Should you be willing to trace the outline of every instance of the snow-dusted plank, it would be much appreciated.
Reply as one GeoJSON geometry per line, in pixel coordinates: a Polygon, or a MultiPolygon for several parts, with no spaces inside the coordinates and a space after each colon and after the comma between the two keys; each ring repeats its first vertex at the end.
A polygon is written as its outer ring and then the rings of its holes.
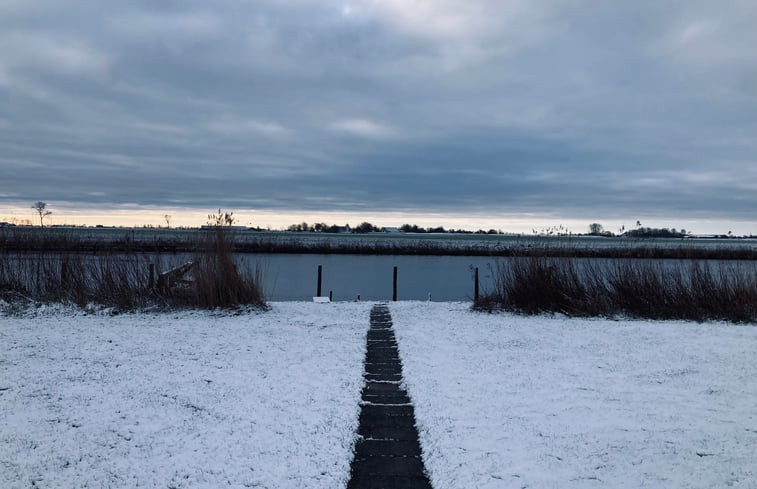
{"type": "Polygon", "coordinates": [[[404,369],[404,379],[414,403],[426,463],[435,489],[496,488],[616,488],[671,487],[680,488],[757,487],[757,356],[757,328],[750,326],[664,322],[585,320],[470,313],[468,303],[392,303],[390,307],[404,369]]]}
{"type": "Polygon", "coordinates": [[[277,303],[270,312],[236,316],[190,313],[110,317],[50,315],[30,319],[0,318],[0,388],[0,453],[0,488],[45,487],[189,487],[328,488],[345,487],[358,418],[365,341],[370,303],[331,304],[327,310],[314,303],[277,303]]]}

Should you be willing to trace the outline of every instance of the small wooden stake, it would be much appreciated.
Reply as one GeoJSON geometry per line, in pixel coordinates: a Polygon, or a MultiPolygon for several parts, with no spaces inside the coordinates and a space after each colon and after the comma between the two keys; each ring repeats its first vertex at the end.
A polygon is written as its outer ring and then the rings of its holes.
{"type": "Polygon", "coordinates": [[[397,302],[397,293],[398,273],[398,267],[394,265],[393,274],[393,301],[397,302]]]}
{"type": "Polygon", "coordinates": [[[477,267],[475,268],[474,279],[474,303],[477,303],[479,300],[479,268],[477,267]]]}
{"type": "Polygon", "coordinates": [[[316,296],[319,297],[321,296],[322,284],[322,265],[318,265],[317,289],[317,293],[316,296]]]}

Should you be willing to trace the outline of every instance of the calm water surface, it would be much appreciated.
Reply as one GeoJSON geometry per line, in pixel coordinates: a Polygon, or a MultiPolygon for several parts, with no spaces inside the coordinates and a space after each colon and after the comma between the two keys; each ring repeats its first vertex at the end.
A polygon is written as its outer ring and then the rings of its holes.
{"type": "MultiPolygon", "coordinates": [[[[368,300],[392,300],[393,268],[398,266],[398,300],[471,301],[474,294],[474,269],[478,266],[480,289],[483,294],[494,288],[493,270],[513,258],[465,256],[414,256],[323,254],[238,254],[237,258],[243,267],[261,272],[263,292],[268,301],[310,301],[317,293],[317,266],[323,265],[322,295],[327,296],[332,292],[335,301],[368,300]]],[[[186,253],[165,253],[156,255],[107,255],[108,259],[114,258],[128,260],[143,268],[146,278],[148,263],[155,263],[161,272],[191,260],[193,255],[186,253]]],[[[708,262],[716,273],[757,273],[757,261],[708,262]]],[[[580,266],[612,267],[616,259],[577,259],[580,266]]],[[[686,260],[660,260],[661,265],[670,265],[672,271],[679,269],[686,273],[686,260]]],[[[11,261],[21,264],[37,256],[33,254],[10,254],[11,261]]],[[[98,260],[105,255],[94,255],[87,258],[98,260]]],[[[55,255],[46,255],[46,259],[56,259],[55,255]]]]}
{"type": "Polygon", "coordinates": [[[480,282],[483,290],[492,284],[490,265],[495,263],[494,258],[480,257],[399,256],[367,255],[273,254],[255,254],[241,257],[247,266],[258,266],[263,273],[263,287],[267,299],[273,301],[288,301],[311,300],[316,294],[318,265],[323,265],[322,286],[322,295],[327,296],[331,290],[335,301],[354,300],[359,295],[362,300],[391,300],[393,284],[393,267],[398,266],[398,300],[428,300],[430,294],[433,301],[457,301],[472,300],[474,292],[474,268],[479,266],[480,282]]]}

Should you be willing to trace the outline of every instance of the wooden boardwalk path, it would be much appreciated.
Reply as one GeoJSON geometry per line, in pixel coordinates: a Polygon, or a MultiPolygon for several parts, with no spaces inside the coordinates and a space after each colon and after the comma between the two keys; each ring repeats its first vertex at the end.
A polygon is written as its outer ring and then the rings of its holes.
{"type": "Polygon", "coordinates": [[[367,338],[367,349],[365,365],[365,385],[362,395],[362,404],[358,432],[360,438],[355,447],[355,455],[351,468],[351,477],[347,489],[432,489],[425,471],[415,421],[414,410],[406,391],[400,385],[402,378],[402,369],[389,311],[386,305],[376,305],[371,312],[371,323],[367,338]]]}

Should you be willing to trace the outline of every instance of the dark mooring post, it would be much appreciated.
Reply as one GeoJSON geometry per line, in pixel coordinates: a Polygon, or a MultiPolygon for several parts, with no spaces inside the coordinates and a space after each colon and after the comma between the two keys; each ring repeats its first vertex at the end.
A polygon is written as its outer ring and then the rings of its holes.
{"type": "Polygon", "coordinates": [[[322,265],[318,265],[317,287],[317,297],[321,297],[322,285],[322,265]]]}
{"type": "Polygon", "coordinates": [[[474,273],[474,303],[477,303],[479,300],[479,269],[480,268],[476,267],[474,273]]]}
{"type": "Polygon", "coordinates": [[[394,265],[393,272],[393,298],[392,300],[396,302],[397,300],[397,292],[398,272],[398,267],[394,265]]]}

